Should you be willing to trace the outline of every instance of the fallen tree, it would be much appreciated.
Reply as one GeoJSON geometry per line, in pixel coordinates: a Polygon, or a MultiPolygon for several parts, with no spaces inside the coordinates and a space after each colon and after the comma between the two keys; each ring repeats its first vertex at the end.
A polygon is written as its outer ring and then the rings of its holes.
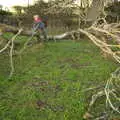
{"type": "MultiPolygon", "coordinates": [[[[89,28],[85,28],[84,30],[86,30],[95,35],[96,36],[101,36],[101,34],[102,34],[104,38],[106,34],[109,36],[114,37],[112,38],[116,38],[114,40],[119,43],[120,41],[119,36],[120,38],[120,24],[116,23],[108,24],[103,23],[105,24],[98,25],[94,24],[93,26],[89,28]]],[[[76,39],[80,33],[76,30],[75,30],[61,34],[53,36],[48,36],[48,40],[56,40],[71,39],[76,39]]],[[[20,28],[18,28],[8,25],[4,24],[0,24],[0,34],[2,38],[2,34],[6,32],[9,32],[15,34],[19,31],[20,28]]],[[[22,29],[21,34],[21,35],[31,37],[29,36],[33,36],[31,35],[34,34],[34,38],[35,37],[39,39],[39,33],[33,33],[34,32],[32,30],[24,29],[22,29]]],[[[83,35],[82,32],[81,34],[83,35]]]]}
{"type": "MultiPolygon", "coordinates": [[[[18,33],[18,32],[20,28],[15,27],[8,25],[4,24],[0,24],[0,34],[2,38],[2,34],[8,32],[15,34],[18,33]]],[[[59,35],[52,36],[48,36],[48,40],[54,40],[67,39],[69,38],[70,39],[71,32],[67,32],[59,35]]],[[[33,30],[23,29],[22,28],[21,35],[30,37],[34,34],[34,38],[35,36],[38,40],[39,38],[39,33],[33,33],[35,32],[33,30]]]]}

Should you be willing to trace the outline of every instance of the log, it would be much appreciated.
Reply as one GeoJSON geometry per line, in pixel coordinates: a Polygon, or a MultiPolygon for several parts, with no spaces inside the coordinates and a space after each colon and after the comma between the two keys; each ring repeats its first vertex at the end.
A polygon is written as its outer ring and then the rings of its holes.
{"type": "MultiPolygon", "coordinates": [[[[92,27],[90,28],[83,29],[89,31],[89,33],[90,33],[96,36],[100,37],[102,38],[100,39],[105,38],[105,40],[110,40],[106,38],[106,34],[110,33],[108,34],[111,35],[111,33],[115,35],[110,36],[114,38],[115,38],[116,42],[119,43],[120,43],[120,34],[119,30],[120,28],[120,24],[113,23],[111,24],[103,24],[97,27],[97,30],[92,29],[92,27]],[[116,29],[117,31],[115,34],[116,29]]],[[[52,41],[55,40],[62,40],[66,39],[64,40],[77,39],[79,36],[79,40],[82,36],[82,39],[85,35],[79,32],[79,30],[75,30],[75,31],[66,32],[62,34],[53,36],[48,36],[48,40],[52,41]]],[[[4,24],[0,24],[0,35],[1,35],[6,32],[9,32],[15,34],[19,31],[20,28],[15,27],[8,25],[4,24]]],[[[32,34],[32,30],[24,29],[23,29],[21,33],[21,35],[26,36],[32,36],[33,32],[32,34]]],[[[39,40],[40,39],[39,34],[40,33],[37,33],[33,36],[35,37],[39,40]]],[[[42,37],[41,38],[42,40],[42,37]]]]}
{"type": "MultiPolygon", "coordinates": [[[[8,25],[4,24],[0,24],[0,35],[1,35],[6,32],[9,32],[15,34],[19,31],[20,28],[15,27],[8,25]]],[[[52,36],[48,36],[48,40],[56,40],[66,39],[70,38],[68,39],[72,38],[71,33],[67,32],[59,35],[52,36]]],[[[21,35],[26,36],[32,36],[33,32],[32,34],[32,30],[24,29],[23,30],[21,33],[21,35]]],[[[38,38],[40,38],[38,36],[40,35],[36,33],[34,36],[38,38]]]]}
{"type": "MultiPolygon", "coordinates": [[[[20,28],[15,27],[8,25],[4,24],[0,24],[0,35],[1,35],[6,32],[10,32],[14,34],[16,34],[19,30],[20,28]]],[[[23,30],[21,33],[21,35],[30,36],[32,35],[32,31],[28,30],[23,30]]]]}

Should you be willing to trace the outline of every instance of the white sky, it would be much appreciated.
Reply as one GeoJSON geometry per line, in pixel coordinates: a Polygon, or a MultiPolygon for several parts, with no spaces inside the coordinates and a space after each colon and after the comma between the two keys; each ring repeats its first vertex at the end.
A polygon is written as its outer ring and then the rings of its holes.
{"type": "MultiPolygon", "coordinates": [[[[28,4],[28,0],[0,0],[0,5],[4,5],[2,6],[7,7],[9,8],[16,5],[27,5],[28,4]]],[[[29,3],[31,4],[35,3],[33,2],[37,0],[35,0],[29,0],[29,3]]],[[[43,1],[47,1],[49,0],[45,0],[43,1]]]]}
{"type": "MultiPolygon", "coordinates": [[[[0,0],[0,5],[7,6],[5,7],[10,7],[16,5],[27,5],[28,1],[28,0],[4,0],[0,0]]],[[[29,0],[31,2],[29,3],[32,4],[34,0],[29,0]]]]}
{"type": "MultiPolygon", "coordinates": [[[[0,5],[4,5],[2,6],[7,7],[9,8],[15,5],[27,5],[28,4],[28,0],[0,0],[0,5]]],[[[37,0],[35,0],[29,0],[29,3],[31,4],[35,3],[33,2],[37,0]]],[[[49,0],[45,0],[43,1],[47,1],[49,0]]],[[[119,1],[120,1],[120,0],[119,0],[119,1]]]]}
{"type": "MultiPolygon", "coordinates": [[[[28,4],[28,0],[0,0],[0,5],[2,5],[4,7],[8,7],[10,11],[11,9],[13,12],[12,6],[18,5],[23,6],[27,6],[28,4]]],[[[29,4],[33,4],[36,0],[29,0],[29,4]]],[[[49,0],[43,0],[47,2],[49,0]]]]}

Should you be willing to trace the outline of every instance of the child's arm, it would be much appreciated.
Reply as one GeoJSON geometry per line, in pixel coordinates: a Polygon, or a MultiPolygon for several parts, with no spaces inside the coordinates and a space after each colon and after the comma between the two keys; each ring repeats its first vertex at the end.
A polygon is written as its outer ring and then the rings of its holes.
{"type": "Polygon", "coordinates": [[[32,29],[35,29],[36,25],[35,21],[32,26],[32,29]]]}

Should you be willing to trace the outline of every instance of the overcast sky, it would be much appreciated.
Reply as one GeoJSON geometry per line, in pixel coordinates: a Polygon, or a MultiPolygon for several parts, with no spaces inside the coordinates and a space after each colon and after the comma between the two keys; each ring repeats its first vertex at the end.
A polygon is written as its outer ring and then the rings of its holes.
{"type": "MultiPolygon", "coordinates": [[[[0,0],[0,5],[6,6],[6,7],[10,8],[11,6],[18,5],[27,5],[28,4],[28,0],[0,0]]],[[[35,0],[29,0],[29,3],[31,4],[35,3],[33,2],[37,0],[35,0]]],[[[43,1],[47,1],[49,0],[45,0],[43,1]]],[[[119,0],[119,1],[120,1],[120,0],[119,0]]]]}
{"type": "MultiPolygon", "coordinates": [[[[7,6],[5,7],[10,7],[16,5],[27,5],[28,4],[28,0],[0,0],[0,5],[7,6]]],[[[30,4],[33,4],[35,0],[29,0],[30,4]]],[[[48,0],[44,0],[46,1],[48,0]]]]}

